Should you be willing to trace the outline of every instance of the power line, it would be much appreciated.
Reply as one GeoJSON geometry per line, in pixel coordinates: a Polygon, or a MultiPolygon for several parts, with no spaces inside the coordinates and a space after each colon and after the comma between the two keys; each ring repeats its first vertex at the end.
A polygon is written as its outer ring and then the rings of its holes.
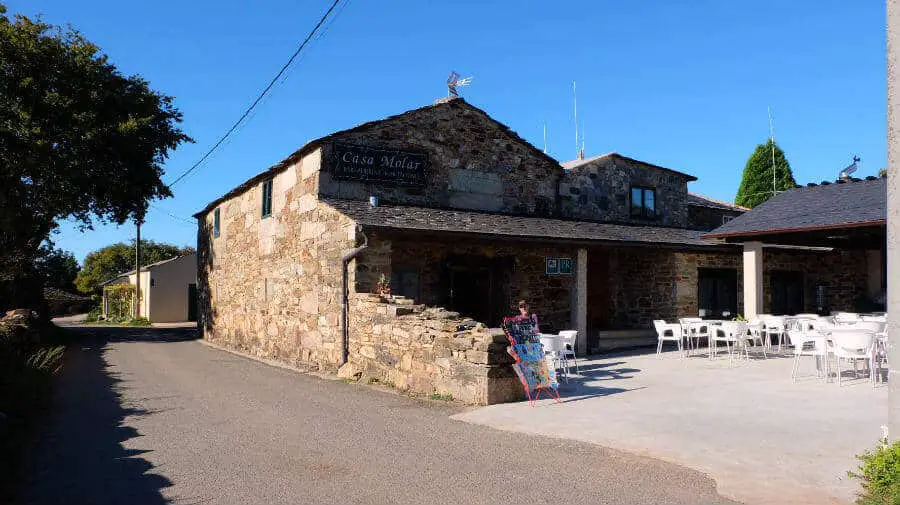
{"type": "Polygon", "coordinates": [[[331,5],[307,36],[277,74],[273,77],[265,88],[232,126],[198,161],[168,185],[172,187],[193,171],[209,157],[237,128],[247,117],[273,87],[300,53],[313,37],[339,3],[342,0],[334,0],[331,5]]]}
{"type": "Polygon", "coordinates": [[[196,226],[196,222],[182,217],[170,212],[167,210],[155,205],[150,204],[149,207],[160,212],[165,214],[171,218],[179,222],[188,224],[192,226],[196,226]]]}

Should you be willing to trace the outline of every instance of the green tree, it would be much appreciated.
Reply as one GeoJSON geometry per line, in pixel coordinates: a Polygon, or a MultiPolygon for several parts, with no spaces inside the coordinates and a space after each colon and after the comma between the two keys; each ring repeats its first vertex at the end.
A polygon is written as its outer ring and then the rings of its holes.
{"type": "MultiPolygon", "coordinates": [[[[130,244],[122,243],[116,243],[92,252],[87,255],[82,268],[75,279],[75,284],[79,291],[88,294],[98,292],[101,283],[116,278],[122,273],[134,270],[135,262],[135,241],[131,240],[130,244]]],[[[148,240],[142,240],[142,266],[144,266],[175,257],[194,253],[195,249],[189,246],[181,247],[170,244],[156,242],[148,240]]]]}
{"type": "Polygon", "coordinates": [[[29,277],[41,246],[60,219],[71,218],[87,230],[96,222],[121,224],[129,220],[143,220],[149,200],[172,196],[168,187],[162,182],[163,164],[172,149],[191,140],[178,127],[183,115],[174,107],[172,98],[150,89],[148,82],[138,76],[124,76],[93,43],[71,28],[65,29],[19,15],[11,17],[0,3],[0,252],[0,309],[13,304],[6,298],[19,296],[23,278],[29,277]]]}
{"type": "Polygon", "coordinates": [[[783,191],[797,187],[789,164],[783,151],[770,140],[763,144],[758,145],[748,160],[743,173],[743,177],[735,198],[735,204],[751,208],[757,206],[773,196],[773,158],[772,151],[774,146],[775,170],[775,191],[783,191]]]}
{"type": "Polygon", "coordinates": [[[74,288],[74,281],[79,271],[79,266],[77,260],[71,252],[66,251],[47,245],[43,245],[40,250],[39,255],[36,261],[34,271],[37,277],[45,287],[52,287],[71,292],[74,288]]]}

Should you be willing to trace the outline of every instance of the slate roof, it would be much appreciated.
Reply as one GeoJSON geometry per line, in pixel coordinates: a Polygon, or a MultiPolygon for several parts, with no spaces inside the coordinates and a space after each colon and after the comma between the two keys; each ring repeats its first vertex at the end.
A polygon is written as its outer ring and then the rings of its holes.
{"type": "Polygon", "coordinates": [[[841,228],[882,224],[886,222],[886,178],[868,179],[796,188],[779,194],[760,205],[705,235],[709,238],[720,238],[841,228]]]}
{"type": "Polygon", "coordinates": [[[688,192],[687,203],[688,205],[705,207],[723,210],[727,210],[744,212],[750,210],[749,208],[727,202],[714,199],[698,194],[688,192]]]}
{"type": "Polygon", "coordinates": [[[484,236],[507,237],[528,240],[540,239],[558,242],[600,242],[661,245],[689,247],[730,247],[722,242],[701,237],[702,231],[677,228],[628,225],[496,214],[472,211],[405,206],[385,206],[371,207],[366,201],[327,199],[321,201],[364,226],[385,229],[467,234],[484,236]]]}
{"type": "Polygon", "coordinates": [[[286,169],[301,158],[335,137],[365,129],[380,123],[407,116],[439,107],[457,107],[462,106],[481,114],[488,120],[495,124],[502,131],[510,135],[514,140],[523,144],[537,156],[544,158],[554,165],[558,164],[557,160],[551,157],[520,136],[506,125],[498,121],[482,110],[459,97],[446,97],[438,100],[434,103],[380,119],[367,122],[348,129],[340,130],[308,142],[283,160],[251,178],[208,204],[192,216],[198,218],[205,215],[220,203],[243,193],[250,188],[264,180],[270,178],[286,169]]]}
{"type": "Polygon", "coordinates": [[[650,167],[656,169],[672,173],[683,177],[688,181],[694,181],[698,180],[695,176],[675,170],[650,163],[625,156],[615,152],[611,152],[605,154],[583,159],[578,159],[559,163],[565,169],[573,169],[593,162],[599,160],[607,158],[617,158],[625,161],[650,167]]]}
{"type": "MultiPolygon", "coordinates": [[[[181,255],[170,258],[146,265],[141,267],[142,272],[147,271],[160,266],[183,258],[192,257],[196,257],[196,253],[191,253],[193,254],[181,255]]],[[[113,282],[124,277],[129,276],[136,273],[136,270],[132,270],[120,274],[116,277],[100,284],[102,286],[113,282]]]]}

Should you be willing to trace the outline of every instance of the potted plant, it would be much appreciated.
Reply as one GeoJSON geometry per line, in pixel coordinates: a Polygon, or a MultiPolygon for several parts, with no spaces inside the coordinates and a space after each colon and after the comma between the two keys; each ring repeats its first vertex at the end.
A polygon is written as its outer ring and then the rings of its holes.
{"type": "Polygon", "coordinates": [[[376,292],[381,295],[386,296],[391,296],[391,289],[390,282],[386,275],[382,272],[376,285],[376,292]]]}

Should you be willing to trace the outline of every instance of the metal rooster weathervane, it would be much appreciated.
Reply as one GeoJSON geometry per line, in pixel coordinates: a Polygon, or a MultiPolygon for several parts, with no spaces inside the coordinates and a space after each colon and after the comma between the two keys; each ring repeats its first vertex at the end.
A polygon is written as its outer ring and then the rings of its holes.
{"type": "Polygon", "coordinates": [[[472,76],[460,79],[460,74],[452,70],[448,77],[447,82],[448,92],[448,96],[458,97],[459,93],[456,87],[467,86],[472,82],[473,78],[472,76]]]}

